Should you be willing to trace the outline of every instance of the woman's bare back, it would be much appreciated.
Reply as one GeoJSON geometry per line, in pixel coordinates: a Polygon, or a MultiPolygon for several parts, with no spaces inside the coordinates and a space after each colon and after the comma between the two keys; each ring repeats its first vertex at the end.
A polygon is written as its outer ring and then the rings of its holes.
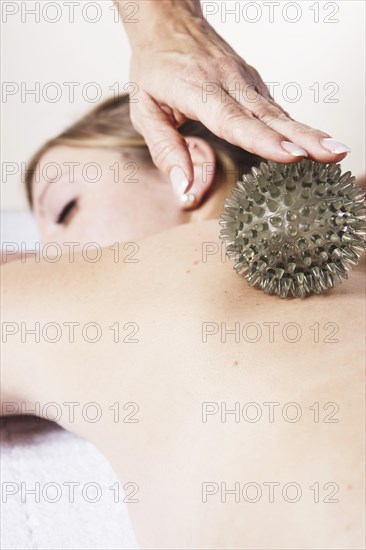
{"type": "Polygon", "coordinates": [[[76,323],[73,343],[66,337],[53,344],[42,338],[38,344],[28,337],[22,345],[9,335],[6,354],[8,383],[27,372],[28,382],[22,398],[30,402],[97,403],[102,417],[95,423],[76,414],[73,423],[66,412],[60,424],[94,442],[110,460],[126,489],[130,512],[138,540],[143,548],[246,549],[363,548],[364,374],[364,275],[361,265],[352,272],[349,280],[329,293],[304,300],[281,300],[248,287],[222,253],[217,222],[204,222],[179,227],[141,242],[130,256],[127,248],[116,263],[116,250],[105,250],[101,260],[94,264],[81,260],[56,264],[7,266],[3,271],[9,287],[4,297],[5,319],[19,324],[76,323]],[[81,329],[90,323],[100,326],[101,338],[93,344],[89,340],[94,337],[92,324],[83,335],[81,329]],[[22,297],[14,292],[20,283],[25,289],[22,297]]]}

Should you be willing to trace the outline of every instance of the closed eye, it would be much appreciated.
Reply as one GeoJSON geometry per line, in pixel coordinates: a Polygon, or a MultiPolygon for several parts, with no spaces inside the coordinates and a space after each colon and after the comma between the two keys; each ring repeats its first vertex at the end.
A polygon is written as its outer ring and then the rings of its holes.
{"type": "Polygon", "coordinates": [[[58,216],[56,222],[58,224],[64,224],[68,223],[71,214],[76,207],[78,203],[78,199],[73,199],[73,200],[67,203],[58,216]]]}

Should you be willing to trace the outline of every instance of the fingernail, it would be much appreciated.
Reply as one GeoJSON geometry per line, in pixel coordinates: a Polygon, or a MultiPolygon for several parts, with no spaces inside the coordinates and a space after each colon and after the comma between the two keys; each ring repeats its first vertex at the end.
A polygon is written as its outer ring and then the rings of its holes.
{"type": "Polygon", "coordinates": [[[285,141],[281,141],[281,145],[286,151],[287,152],[294,156],[302,156],[307,157],[308,155],[306,151],[297,145],[291,142],[285,141]]]}
{"type": "Polygon", "coordinates": [[[322,146],[329,151],[338,154],[343,153],[347,153],[351,152],[351,151],[348,146],[331,138],[325,138],[321,140],[321,142],[322,146]]]}
{"type": "Polygon", "coordinates": [[[188,180],[183,170],[178,166],[174,166],[170,172],[170,178],[174,191],[179,198],[183,195],[189,184],[188,180]]]}
{"type": "Polygon", "coordinates": [[[181,206],[182,204],[183,209],[188,209],[192,208],[196,201],[197,196],[193,193],[186,193],[188,194],[183,194],[180,198],[181,206]]]}

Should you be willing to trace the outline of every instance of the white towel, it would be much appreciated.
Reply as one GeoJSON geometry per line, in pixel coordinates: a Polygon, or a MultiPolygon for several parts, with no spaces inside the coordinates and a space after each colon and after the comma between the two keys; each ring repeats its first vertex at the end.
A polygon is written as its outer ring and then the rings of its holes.
{"type": "MultiPolygon", "coordinates": [[[[0,546],[2,550],[54,549],[91,550],[134,550],[138,548],[131,526],[126,506],[123,502],[114,503],[115,493],[109,488],[118,482],[114,472],[105,458],[92,444],[62,429],[55,424],[33,417],[2,417],[0,432],[2,444],[1,461],[1,542],[0,546]],[[80,483],[74,489],[74,502],[70,502],[72,493],[70,482],[80,483]],[[36,489],[36,494],[25,492],[36,489]]],[[[123,500],[123,490],[120,495],[123,500]]]]}

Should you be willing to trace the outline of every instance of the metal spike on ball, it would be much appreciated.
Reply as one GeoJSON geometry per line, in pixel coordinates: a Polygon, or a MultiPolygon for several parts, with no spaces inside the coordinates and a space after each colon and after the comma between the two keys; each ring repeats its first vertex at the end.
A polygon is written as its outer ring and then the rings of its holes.
{"type": "Polygon", "coordinates": [[[225,243],[227,256],[235,261],[234,270],[247,279],[249,285],[260,289],[269,294],[276,294],[282,298],[291,297],[305,297],[313,293],[318,294],[334,287],[336,280],[348,279],[348,271],[357,264],[365,246],[363,236],[366,228],[364,202],[365,193],[361,187],[354,184],[355,179],[349,171],[342,175],[340,164],[322,164],[306,159],[294,164],[283,164],[263,161],[258,168],[254,167],[251,174],[244,175],[232,192],[232,196],[226,199],[220,222],[221,227],[220,237],[225,243]]]}

